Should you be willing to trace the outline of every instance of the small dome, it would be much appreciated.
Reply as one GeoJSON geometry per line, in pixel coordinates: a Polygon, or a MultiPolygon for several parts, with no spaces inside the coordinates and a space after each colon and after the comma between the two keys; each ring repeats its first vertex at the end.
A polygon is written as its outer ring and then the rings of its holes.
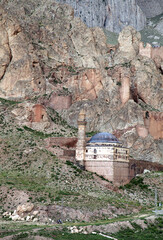
{"type": "Polygon", "coordinates": [[[93,136],[88,142],[89,143],[120,143],[116,137],[115,136],[111,134],[106,132],[101,132],[103,133],[98,133],[93,136]]]}

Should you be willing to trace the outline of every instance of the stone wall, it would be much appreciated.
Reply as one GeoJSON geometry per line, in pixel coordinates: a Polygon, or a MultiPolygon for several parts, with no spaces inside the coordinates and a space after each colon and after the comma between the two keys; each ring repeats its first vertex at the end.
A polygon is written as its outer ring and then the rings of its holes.
{"type": "Polygon", "coordinates": [[[84,165],[86,170],[92,172],[96,173],[100,176],[102,176],[106,179],[110,181],[113,181],[114,180],[113,171],[113,161],[103,160],[104,161],[99,160],[95,160],[95,159],[90,161],[86,160],[84,165]]]}
{"type": "Polygon", "coordinates": [[[129,163],[127,162],[114,162],[113,169],[113,173],[114,173],[113,177],[113,181],[115,185],[123,185],[128,183],[129,181],[129,163]]]}
{"type": "Polygon", "coordinates": [[[158,163],[150,162],[142,160],[140,160],[130,159],[129,164],[129,178],[131,179],[137,175],[138,174],[139,174],[143,173],[144,169],[147,169],[151,171],[163,171],[163,165],[158,163]]]}
{"type": "Polygon", "coordinates": [[[163,60],[163,46],[155,48],[152,48],[152,56],[151,54],[152,59],[156,59],[154,58],[159,57],[163,60]]]}
{"type": "Polygon", "coordinates": [[[154,59],[158,57],[163,60],[163,47],[161,46],[162,47],[157,47],[153,48],[148,42],[145,47],[144,44],[145,43],[140,42],[139,47],[139,54],[143,56],[144,56],[154,59]]]}
{"type": "Polygon", "coordinates": [[[50,137],[52,138],[47,138],[45,141],[47,147],[57,146],[69,148],[74,148],[76,147],[77,139],[78,138],[72,137],[73,138],[67,137],[50,137]]]}

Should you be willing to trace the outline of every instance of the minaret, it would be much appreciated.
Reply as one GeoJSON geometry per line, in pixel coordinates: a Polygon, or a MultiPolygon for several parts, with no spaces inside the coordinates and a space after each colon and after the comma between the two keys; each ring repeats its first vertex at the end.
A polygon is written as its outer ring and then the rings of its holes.
{"type": "Polygon", "coordinates": [[[86,117],[85,111],[86,110],[82,109],[79,114],[78,121],[78,139],[76,149],[76,161],[80,166],[84,167],[85,153],[85,136],[86,128],[86,124],[85,115],[86,117]]]}

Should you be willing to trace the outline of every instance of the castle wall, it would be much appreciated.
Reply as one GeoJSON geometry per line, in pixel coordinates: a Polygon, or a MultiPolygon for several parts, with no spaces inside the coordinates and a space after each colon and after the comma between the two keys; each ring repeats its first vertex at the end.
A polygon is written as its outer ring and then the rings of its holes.
{"type": "Polygon", "coordinates": [[[162,47],[152,48],[151,58],[154,59],[154,58],[159,57],[163,60],[163,46],[160,46],[162,47]]]}
{"type": "Polygon", "coordinates": [[[144,169],[147,169],[151,171],[163,171],[163,165],[161,164],[147,161],[141,160],[130,159],[129,164],[129,178],[130,180],[138,174],[139,174],[143,173],[144,169]]]}
{"type": "Polygon", "coordinates": [[[161,47],[155,47],[153,48],[148,42],[144,48],[144,43],[142,42],[140,42],[139,47],[139,53],[140,55],[148,57],[154,59],[158,57],[160,57],[163,61],[163,49],[162,45],[161,47]]]}

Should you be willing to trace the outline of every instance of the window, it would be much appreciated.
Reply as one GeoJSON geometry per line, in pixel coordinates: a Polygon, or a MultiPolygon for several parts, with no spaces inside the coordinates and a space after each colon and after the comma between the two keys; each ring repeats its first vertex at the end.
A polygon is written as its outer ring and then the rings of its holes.
{"type": "Polygon", "coordinates": [[[96,155],[94,155],[94,159],[96,159],[96,155]]]}
{"type": "Polygon", "coordinates": [[[94,149],[94,153],[96,154],[97,153],[97,149],[94,149]]]}

